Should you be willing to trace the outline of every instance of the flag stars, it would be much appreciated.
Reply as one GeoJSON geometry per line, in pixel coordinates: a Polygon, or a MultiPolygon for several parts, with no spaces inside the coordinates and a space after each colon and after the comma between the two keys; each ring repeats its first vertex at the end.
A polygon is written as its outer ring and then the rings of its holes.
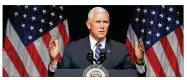
{"type": "Polygon", "coordinates": [[[151,15],[155,15],[156,11],[153,10],[151,13],[153,14],[151,15]]]}
{"type": "Polygon", "coordinates": [[[165,5],[162,5],[162,8],[165,8],[165,5]]]}
{"type": "Polygon", "coordinates": [[[31,20],[32,18],[32,21],[34,21],[36,20],[36,17],[32,16],[31,20]]]}
{"type": "Polygon", "coordinates": [[[136,12],[140,12],[140,8],[135,9],[138,11],[136,12]]]}
{"type": "Polygon", "coordinates": [[[150,24],[153,25],[154,21],[153,22],[151,19],[150,24]]]}
{"type": "Polygon", "coordinates": [[[23,18],[27,18],[27,15],[25,14],[24,13],[23,18]]]}
{"type": "Polygon", "coordinates": [[[51,12],[51,16],[55,16],[55,13],[53,12],[51,12]]]}
{"type": "Polygon", "coordinates": [[[46,14],[46,10],[44,8],[42,11],[43,14],[46,14]]]}
{"type": "Polygon", "coordinates": [[[143,10],[144,14],[147,13],[147,9],[145,9],[143,10]]]}
{"type": "Polygon", "coordinates": [[[30,27],[31,31],[34,30],[34,26],[30,25],[32,26],[30,27]]]}
{"type": "Polygon", "coordinates": [[[179,12],[177,12],[178,17],[179,16],[179,12]]]}
{"type": "Polygon", "coordinates": [[[162,24],[160,23],[157,25],[160,27],[162,27],[162,24]]]}
{"type": "Polygon", "coordinates": [[[179,21],[177,20],[174,22],[177,24],[179,24],[179,21]]]}
{"type": "Polygon", "coordinates": [[[146,41],[146,44],[149,45],[150,45],[150,41],[146,41]]]}
{"type": "Polygon", "coordinates": [[[169,31],[170,29],[170,27],[168,25],[165,29],[167,30],[165,31],[169,31]]]}
{"type": "Polygon", "coordinates": [[[156,36],[159,37],[160,37],[160,33],[157,33],[156,36]]]}
{"type": "Polygon", "coordinates": [[[59,16],[60,20],[62,19],[62,15],[59,16]]]}
{"type": "Polygon", "coordinates": [[[32,38],[33,37],[29,35],[28,39],[29,38],[30,41],[32,38]]]}
{"type": "Polygon", "coordinates": [[[21,25],[23,29],[25,26],[25,24],[23,23],[21,25]]]}
{"type": "Polygon", "coordinates": [[[144,33],[144,29],[141,29],[141,32],[144,33]]]}
{"type": "Polygon", "coordinates": [[[43,33],[43,29],[40,28],[39,31],[41,33],[43,33]]]}
{"type": "Polygon", "coordinates": [[[41,21],[41,23],[45,23],[45,20],[43,18],[39,21],[41,21]]]}
{"type": "Polygon", "coordinates": [[[146,19],[143,19],[142,22],[145,23],[146,21],[146,19]]]}
{"type": "Polygon", "coordinates": [[[149,30],[148,33],[150,36],[152,33],[152,31],[149,30]]]}
{"type": "Polygon", "coordinates": [[[49,23],[50,26],[53,26],[53,22],[51,20],[49,23]]]}
{"type": "Polygon", "coordinates": [[[24,6],[26,10],[28,7],[28,5],[27,5],[24,6]]]}
{"type": "Polygon", "coordinates": [[[162,18],[163,18],[164,14],[161,13],[159,16],[162,18]]]}
{"type": "Polygon", "coordinates": [[[62,10],[63,10],[63,7],[62,6],[58,7],[62,10]]]}
{"type": "Polygon", "coordinates": [[[37,11],[37,7],[34,7],[33,10],[36,11],[37,11]]]}
{"type": "Polygon", "coordinates": [[[17,16],[18,16],[18,12],[15,12],[14,15],[17,16]]]}
{"type": "Polygon", "coordinates": [[[136,17],[135,21],[138,22],[139,20],[140,19],[136,17]]]}
{"type": "Polygon", "coordinates": [[[167,18],[168,22],[171,21],[171,17],[169,17],[167,18]]]}
{"type": "Polygon", "coordinates": [[[170,12],[173,12],[173,8],[171,6],[169,9],[170,12]]]}

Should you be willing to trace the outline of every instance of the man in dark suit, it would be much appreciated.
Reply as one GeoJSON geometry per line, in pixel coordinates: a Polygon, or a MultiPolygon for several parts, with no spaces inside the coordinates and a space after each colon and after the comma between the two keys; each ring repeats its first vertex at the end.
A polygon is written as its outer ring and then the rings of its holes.
{"type": "Polygon", "coordinates": [[[100,52],[98,48],[107,50],[106,51],[106,59],[102,65],[107,69],[138,69],[138,71],[141,75],[145,75],[145,70],[144,59],[143,61],[144,53],[143,55],[144,49],[143,45],[142,41],[139,43],[142,43],[142,44],[136,43],[135,52],[135,54],[137,58],[136,65],[131,63],[131,56],[130,56],[126,46],[123,44],[107,38],[106,37],[110,23],[110,19],[109,14],[104,8],[100,7],[96,7],[92,9],[91,9],[89,13],[88,14],[88,19],[86,23],[87,27],[90,31],[90,33],[87,37],[74,42],[69,43],[67,47],[65,48],[62,60],[62,63],[56,63],[58,62],[56,58],[55,58],[58,52],[58,40],[53,40],[52,38],[49,44],[49,53],[51,60],[50,59],[49,70],[49,76],[53,75],[52,71],[53,72],[54,72],[56,68],[60,68],[77,69],[84,69],[90,65],[92,64],[87,60],[87,54],[91,51],[93,51],[93,58],[97,60],[100,56],[99,55],[100,52]]]}

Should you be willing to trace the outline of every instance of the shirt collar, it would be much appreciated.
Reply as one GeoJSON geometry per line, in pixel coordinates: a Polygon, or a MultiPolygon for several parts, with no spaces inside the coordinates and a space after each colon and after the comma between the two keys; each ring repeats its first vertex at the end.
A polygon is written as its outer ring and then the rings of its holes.
{"type": "MultiPolygon", "coordinates": [[[[90,34],[89,36],[91,47],[91,49],[95,49],[94,48],[97,42],[90,34]]],[[[106,36],[104,39],[99,42],[102,46],[101,48],[105,48],[106,38],[106,36]]]]}

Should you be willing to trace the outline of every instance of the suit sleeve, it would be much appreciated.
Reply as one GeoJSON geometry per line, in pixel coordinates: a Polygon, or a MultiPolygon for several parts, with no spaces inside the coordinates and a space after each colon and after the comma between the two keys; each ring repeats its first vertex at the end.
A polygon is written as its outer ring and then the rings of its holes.
{"type": "Polygon", "coordinates": [[[57,64],[57,69],[70,69],[71,67],[72,62],[70,56],[69,58],[70,53],[68,53],[68,50],[65,50],[61,61],[63,62],[57,64]]]}
{"type": "MultiPolygon", "coordinates": [[[[126,46],[125,47],[124,51],[125,49],[124,53],[125,51],[124,63],[123,68],[126,69],[138,69],[136,68],[135,64],[132,63],[132,59],[128,50],[126,46]]],[[[137,70],[138,76],[143,77],[147,76],[146,75],[146,67],[144,65],[145,69],[145,72],[141,73],[138,72],[138,70],[137,70]]]]}
{"type": "Polygon", "coordinates": [[[71,46],[71,44],[69,44],[65,49],[63,55],[62,60],[61,58],[61,63],[58,63],[57,65],[57,69],[71,69],[72,60],[70,56],[73,49],[71,46]]]}
{"type": "Polygon", "coordinates": [[[125,50],[123,52],[125,53],[122,53],[126,55],[124,55],[123,68],[126,69],[136,69],[136,67],[132,62],[132,60],[130,55],[126,46],[125,46],[123,50],[125,50]]]}

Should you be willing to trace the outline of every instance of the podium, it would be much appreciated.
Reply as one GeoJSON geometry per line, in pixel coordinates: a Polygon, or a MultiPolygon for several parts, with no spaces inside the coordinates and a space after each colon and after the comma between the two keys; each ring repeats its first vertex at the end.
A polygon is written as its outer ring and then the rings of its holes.
{"type": "MultiPolygon", "coordinates": [[[[83,75],[84,69],[56,69],[55,72],[54,77],[82,77],[83,75]]],[[[137,70],[131,69],[126,69],[122,70],[118,69],[108,69],[109,77],[138,77],[138,73],[137,70]]]]}

